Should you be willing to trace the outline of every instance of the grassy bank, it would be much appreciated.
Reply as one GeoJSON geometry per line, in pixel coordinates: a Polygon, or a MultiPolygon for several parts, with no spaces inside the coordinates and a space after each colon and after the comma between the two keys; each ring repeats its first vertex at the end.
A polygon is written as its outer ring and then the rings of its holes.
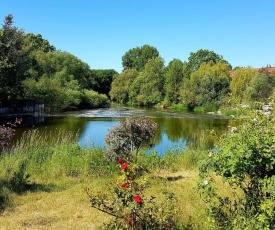
{"type": "MultiPolygon", "coordinates": [[[[26,133],[18,143],[8,152],[3,153],[0,158],[1,206],[0,223],[1,229],[96,229],[104,223],[109,220],[110,216],[90,207],[89,199],[85,191],[86,187],[95,191],[106,190],[111,181],[118,175],[119,171],[115,164],[106,160],[104,156],[104,150],[98,148],[86,149],[80,148],[76,143],[77,135],[72,133],[59,131],[60,139],[53,139],[51,135],[34,130],[26,133]]],[[[196,185],[198,177],[198,171],[196,167],[198,160],[204,157],[205,152],[198,149],[190,149],[183,153],[177,153],[170,152],[161,158],[154,153],[150,155],[140,154],[139,163],[149,170],[149,181],[151,185],[146,193],[158,195],[164,190],[169,190],[175,193],[179,202],[180,212],[180,221],[189,229],[208,229],[207,218],[203,208],[203,204],[196,191],[196,185]]]]}

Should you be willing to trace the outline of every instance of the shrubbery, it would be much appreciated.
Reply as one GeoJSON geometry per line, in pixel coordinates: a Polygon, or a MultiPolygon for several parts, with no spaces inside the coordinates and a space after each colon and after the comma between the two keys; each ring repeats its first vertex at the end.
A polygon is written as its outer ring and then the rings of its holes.
{"type": "Polygon", "coordinates": [[[126,158],[128,160],[133,161],[137,161],[137,155],[141,147],[150,145],[151,141],[155,134],[158,125],[151,120],[147,118],[143,117],[137,117],[135,118],[127,118],[122,120],[121,124],[111,129],[107,135],[105,139],[105,143],[107,147],[107,158],[111,160],[116,160],[122,157],[126,158]]]}
{"type": "Polygon", "coordinates": [[[241,127],[232,129],[233,132],[224,137],[218,144],[216,149],[209,152],[209,158],[202,165],[200,169],[200,175],[199,190],[204,200],[207,204],[210,215],[218,226],[220,226],[224,229],[275,229],[275,124],[274,117],[270,115],[266,115],[261,111],[257,111],[254,116],[248,118],[241,127]],[[227,189],[227,194],[222,191],[227,189]]]}
{"type": "Polygon", "coordinates": [[[90,108],[105,107],[103,106],[109,105],[109,101],[108,97],[104,94],[100,94],[92,90],[84,90],[81,101],[81,107],[90,108]]]}

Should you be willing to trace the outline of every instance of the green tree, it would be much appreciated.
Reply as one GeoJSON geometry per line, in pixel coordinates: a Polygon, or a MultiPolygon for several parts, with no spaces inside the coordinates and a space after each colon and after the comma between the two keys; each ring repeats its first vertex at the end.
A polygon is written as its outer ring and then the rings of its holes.
{"type": "Polygon", "coordinates": [[[71,80],[77,80],[81,88],[87,88],[87,79],[89,76],[89,72],[90,70],[88,65],[73,55],[67,52],[60,51],[54,52],[50,52],[46,53],[42,51],[38,51],[34,53],[34,58],[37,64],[33,68],[32,73],[34,73],[33,78],[38,79],[45,74],[49,77],[53,76],[59,72],[66,72],[66,74],[63,74],[63,83],[67,82],[71,80]]]}
{"type": "Polygon", "coordinates": [[[97,69],[92,69],[91,71],[90,69],[90,74],[88,78],[87,83],[88,89],[91,89],[101,94],[109,95],[109,94],[111,87],[112,82],[114,78],[114,76],[118,74],[115,70],[111,69],[101,69],[95,70],[97,69]]]}
{"type": "Polygon", "coordinates": [[[109,100],[107,96],[108,95],[103,94],[99,94],[99,93],[92,90],[84,90],[82,96],[81,104],[80,107],[87,108],[94,108],[103,107],[109,105],[109,100]]]}
{"type": "Polygon", "coordinates": [[[213,62],[211,63],[223,62],[228,65],[231,70],[232,68],[232,67],[227,61],[222,58],[224,57],[215,53],[215,52],[204,49],[201,49],[195,52],[191,52],[186,66],[184,75],[188,77],[190,77],[191,73],[194,71],[198,70],[202,63],[206,63],[213,62]]]}
{"type": "Polygon", "coordinates": [[[266,73],[263,72],[258,74],[251,80],[250,85],[247,89],[246,88],[245,94],[248,99],[249,102],[253,104],[254,102],[258,102],[267,103],[267,102],[269,98],[275,90],[275,78],[266,73]]]}
{"type": "Polygon", "coordinates": [[[125,71],[125,69],[133,68],[139,71],[143,70],[146,64],[150,59],[154,58],[159,57],[159,53],[157,49],[154,47],[147,45],[142,45],[144,46],[140,47],[133,48],[129,50],[123,55],[122,60],[122,65],[125,71]]]}
{"type": "Polygon", "coordinates": [[[203,106],[207,110],[214,110],[218,109],[222,102],[223,97],[227,95],[229,91],[229,67],[226,63],[222,62],[214,63],[210,62],[208,63],[203,63],[198,70],[192,73],[190,79],[185,79],[181,91],[181,96],[183,103],[187,105],[189,109],[193,109],[197,106],[203,106]]]}
{"type": "Polygon", "coordinates": [[[177,59],[173,59],[168,65],[165,70],[164,76],[165,80],[165,86],[164,84],[165,94],[165,101],[170,105],[174,103],[178,103],[179,101],[180,91],[179,89],[181,85],[183,80],[183,76],[184,64],[181,60],[177,59]]]}
{"type": "Polygon", "coordinates": [[[66,98],[66,91],[65,87],[62,86],[61,81],[57,78],[51,78],[45,75],[44,75],[37,81],[34,79],[28,79],[24,81],[24,86],[26,93],[26,97],[29,98],[34,98],[44,100],[45,107],[48,108],[49,112],[57,112],[69,106],[69,104],[70,104],[66,98]]]}
{"type": "Polygon", "coordinates": [[[129,96],[130,92],[130,88],[132,84],[137,77],[138,75],[138,71],[135,69],[125,69],[121,74],[115,75],[114,79],[111,85],[111,89],[109,95],[110,93],[111,100],[116,101],[122,104],[128,103],[130,99],[129,96]]]}
{"type": "Polygon", "coordinates": [[[244,93],[249,86],[252,79],[257,75],[257,71],[255,69],[249,68],[239,68],[235,70],[234,74],[230,83],[231,97],[233,104],[238,104],[244,102],[244,93]]]}
{"type": "Polygon", "coordinates": [[[36,35],[32,33],[26,33],[28,34],[24,34],[24,42],[27,49],[32,52],[40,50],[44,52],[52,52],[56,51],[56,48],[52,45],[50,44],[48,40],[44,39],[43,39],[42,35],[38,34],[36,35]]]}
{"type": "Polygon", "coordinates": [[[74,107],[78,107],[84,98],[82,91],[85,87],[87,78],[89,74],[89,66],[71,54],[59,51],[57,52],[46,52],[39,50],[32,53],[35,63],[29,71],[30,77],[24,81],[25,91],[25,97],[28,98],[30,97],[44,100],[45,106],[48,107],[51,112],[55,112],[74,107]]]}
{"type": "Polygon", "coordinates": [[[164,61],[161,57],[157,57],[149,60],[145,66],[144,71],[140,72],[138,77],[135,80],[131,86],[130,91],[131,91],[130,96],[130,101],[138,105],[152,106],[158,104],[163,100],[164,96],[164,61]]]}
{"type": "Polygon", "coordinates": [[[29,54],[25,48],[24,50],[24,41],[23,36],[24,32],[13,25],[13,16],[10,14],[5,17],[4,23],[0,32],[0,83],[0,103],[10,101],[16,99],[21,98],[23,93],[22,82],[27,76],[27,71],[29,68],[30,61],[29,54]]]}

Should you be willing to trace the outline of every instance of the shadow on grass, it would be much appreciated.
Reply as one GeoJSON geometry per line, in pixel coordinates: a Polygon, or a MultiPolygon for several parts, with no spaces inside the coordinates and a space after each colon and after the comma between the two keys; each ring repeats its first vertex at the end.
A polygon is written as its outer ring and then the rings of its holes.
{"type": "Polygon", "coordinates": [[[39,192],[39,191],[51,193],[50,192],[62,191],[66,188],[63,186],[59,186],[52,184],[42,184],[30,183],[27,181],[23,181],[26,183],[16,184],[10,182],[12,181],[0,181],[0,214],[1,216],[1,212],[5,211],[5,209],[11,206],[12,206],[12,201],[10,197],[11,194],[14,193],[20,195],[21,195],[27,192],[39,192]]]}

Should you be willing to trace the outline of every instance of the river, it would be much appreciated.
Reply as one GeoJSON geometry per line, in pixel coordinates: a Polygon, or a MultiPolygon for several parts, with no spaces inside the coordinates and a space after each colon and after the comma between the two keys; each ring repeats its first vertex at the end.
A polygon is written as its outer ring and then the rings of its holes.
{"type": "Polygon", "coordinates": [[[87,147],[94,146],[104,147],[104,141],[105,137],[111,128],[120,123],[120,120],[126,117],[141,116],[145,116],[150,118],[158,124],[158,127],[153,147],[147,150],[148,152],[157,151],[157,155],[162,155],[169,151],[182,151],[188,145],[194,145],[205,144],[211,147],[213,143],[210,132],[213,131],[219,136],[227,131],[229,126],[234,126],[237,122],[229,117],[225,117],[216,115],[199,114],[188,112],[171,111],[166,109],[146,108],[137,108],[114,106],[110,108],[87,110],[68,112],[53,116],[44,117],[42,122],[31,127],[25,127],[23,126],[16,129],[16,134],[15,139],[19,139],[24,131],[31,129],[39,129],[47,132],[51,132],[58,129],[62,129],[68,131],[78,132],[79,136],[78,145],[87,147]]]}

